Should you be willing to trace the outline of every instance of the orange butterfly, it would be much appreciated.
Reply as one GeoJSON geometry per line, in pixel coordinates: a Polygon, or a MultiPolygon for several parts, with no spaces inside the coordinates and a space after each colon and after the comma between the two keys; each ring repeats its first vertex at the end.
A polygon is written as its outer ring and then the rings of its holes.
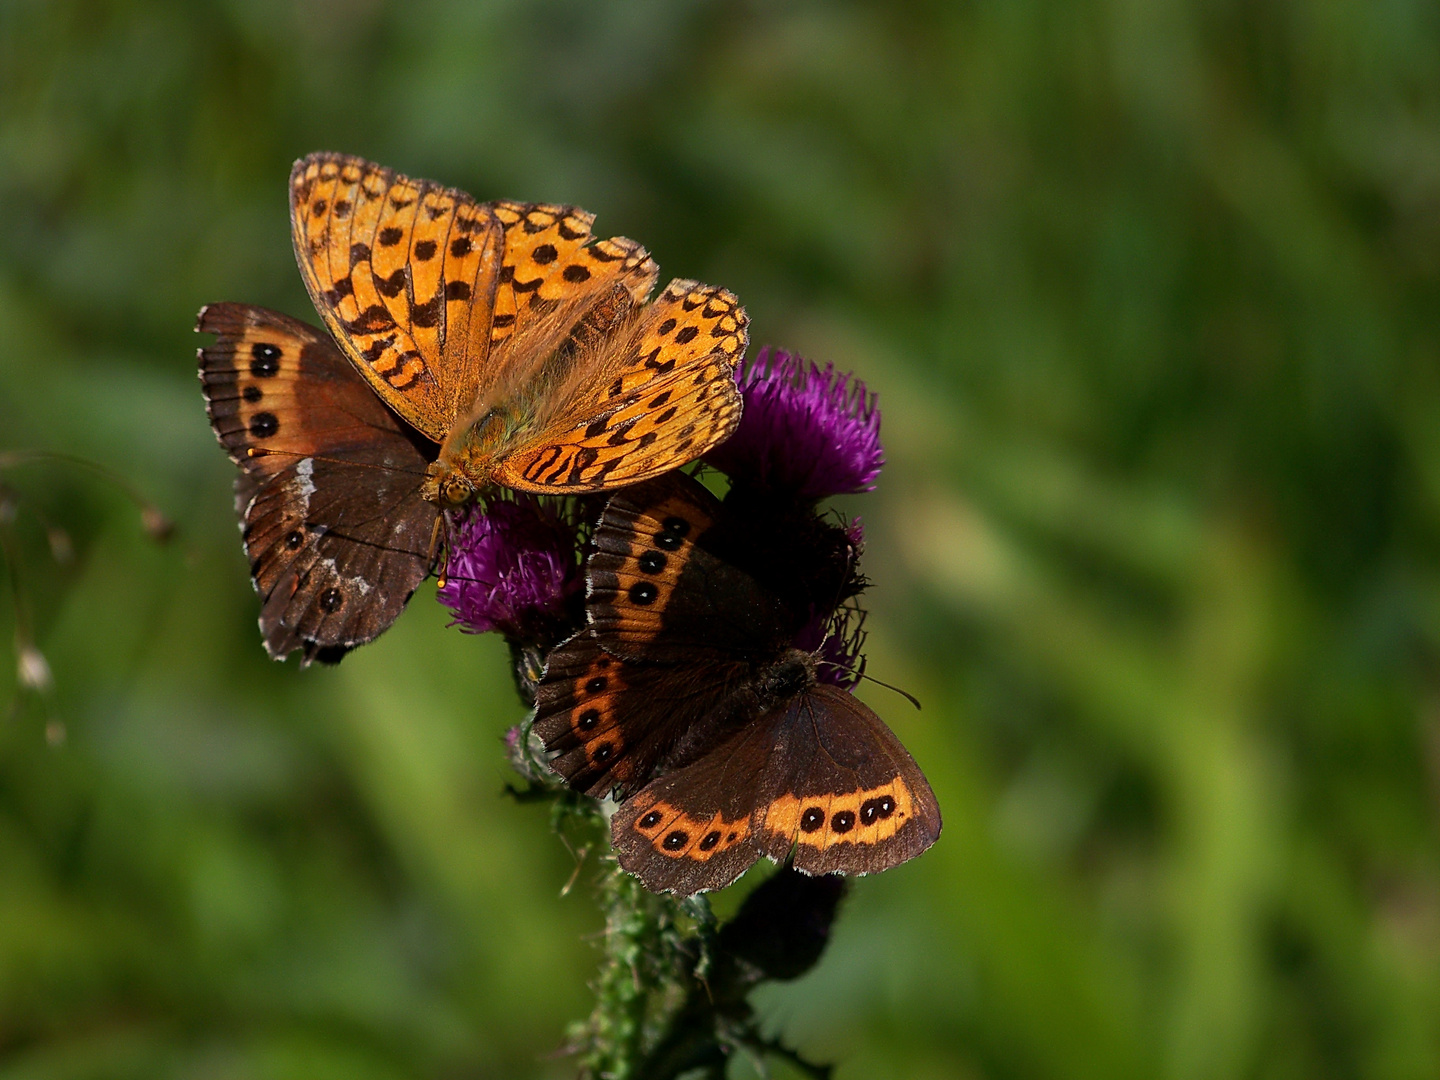
{"type": "Polygon", "coordinates": [[[739,422],[742,402],[732,374],[748,342],[748,320],[730,291],[677,279],[647,304],[659,270],[643,247],[627,239],[592,240],[592,215],[572,207],[509,202],[477,203],[463,192],[407,177],[355,157],[318,153],[297,162],[290,179],[292,232],[301,273],[330,334],[262,308],[224,303],[202,309],[198,329],[218,337],[199,357],[211,426],[242,472],[236,498],[254,581],[264,600],[261,625],[266,646],[277,658],[301,648],[306,659],[333,660],[386,629],[431,567],[430,542],[440,510],[464,504],[491,485],[555,494],[598,491],[640,482],[692,461],[729,436],[739,422]]]}
{"type": "Polygon", "coordinates": [[[296,254],[312,300],[342,349],[386,405],[442,448],[422,494],[429,501],[455,506],[492,483],[539,493],[587,492],[635,483],[690,462],[727,437],[738,423],[742,403],[731,374],[748,343],[748,319],[729,291],[677,278],[647,306],[659,269],[641,245],[623,238],[591,241],[592,215],[572,207],[503,201],[479,205],[463,192],[403,176],[358,158],[318,153],[298,162],[291,176],[291,215],[296,254]]]}

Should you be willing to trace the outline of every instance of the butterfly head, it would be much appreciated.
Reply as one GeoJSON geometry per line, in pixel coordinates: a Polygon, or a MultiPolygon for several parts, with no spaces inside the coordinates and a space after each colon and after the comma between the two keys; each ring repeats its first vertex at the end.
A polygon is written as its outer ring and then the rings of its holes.
{"type": "Polygon", "coordinates": [[[473,501],[478,489],[467,474],[452,463],[442,458],[429,465],[426,479],[419,494],[426,500],[443,508],[457,508],[473,501]]]}
{"type": "Polygon", "coordinates": [[[436,461],[430,466],[427,480],[421,491],[422,497],[443,507],[452,508],[468,504],[492,481],[497,463],[525,424],[525,417],[518,408],[502,405],[484,409],[472,423],[458,425],[443,445],[436,461]]]}

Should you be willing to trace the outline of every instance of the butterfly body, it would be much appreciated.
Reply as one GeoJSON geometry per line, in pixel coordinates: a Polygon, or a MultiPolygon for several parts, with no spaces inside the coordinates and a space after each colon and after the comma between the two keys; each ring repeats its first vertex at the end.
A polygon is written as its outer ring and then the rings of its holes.
{"type": "Polygon", "coordinates": [[[612,496],[597,526],[587,570],[587,629],[552,651],[537,694],[535,730],[552,754],[551,766],[573,787],[599,797],[614,792],[624,801],[612,819],[612,836],[621,864],[651,888],[686,894],[725,886],[762,855],[813,873],[865,873],[896,865],[929,847],[940,831],[939,811],[925,777],[883,721],[846,691],[819,681],[820,658],[792,644],[807,624],[828,619],[836,604],[857,586],[852,545],[842,530],[807,513],[808,523],[787,512],[737,515],[685,475],[671,475],[612,496]],[[794,570],[808,563],[815,567],[808,576],[794,570]]]}
{"type": "Polygon", "coordinates": [[[448,437],[437,459],[428,467],[426,483],[420,489],[421,497],[441,507],[454,508],[467,504],[492,485],[498,462],[505,456],[505,448],[519,441],[530,426],[526,413],[518,406],[506,403],[489,409],[474,422],[459,428],[448,437]]]}
{"type": "Polygon", "coordinates": [[[595,239],[590,232],[593,216],[575,207],[506,201],[478,203],[464,193],[344,155],[314,154],[296,163],[290,184],[292,237],[303,279],[329,334],[265,309],[224,303],[203,310],[197,329],[217,334],[217,343],[201,351],[201,377],[216,434],[243,472],[237,500],[257,588],[265,598],[264,639],[273,656],[302,648],[307,659],[330,659],[384,631],[430,568],[430,542],[439,511],[465,505],[497,486],[544,494],[588,493],[637,483],[695,459],[729,435],[739,421],[741,402],[732,373],[748,342],[748,319],[729,291],[678,278],[650,300],[659,270],[642,246],[625,238],[595,239]],[[324,544],[256,548],[257,518],[263,511],[324,544]]]}

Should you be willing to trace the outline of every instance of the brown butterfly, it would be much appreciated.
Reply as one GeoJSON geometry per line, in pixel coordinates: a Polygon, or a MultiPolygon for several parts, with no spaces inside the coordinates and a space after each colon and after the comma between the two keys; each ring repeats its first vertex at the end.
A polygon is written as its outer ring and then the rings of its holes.
{"type": "Polygon", "coordinates": [[[204,308],[197,329],[218,335],[200,354],[200,373],[216,435],[243,471],[236,498],[257,588],[264,598],[262,632],[272,656],[303,649],[305,659],[332,660],[385,630],[427,571],[438,510],[465,504],[492,485],[553,494],[597,491],[639,482],[697,458],[733,432],[742,406],[732,373],[748,342],[748,320],[727,290],[678,279],[647,304],[659,270],[643,248],[629,239],[592,239],[592,215],[573,207],[500,201],[481,205],[460,191],[406,177],[358,158],[319,153],[297,162],[291,177],[291,228],[302,275],[330,334],[265,309],[227,304],[204,308]]]}
{"type": "Polygon", "coordinates": [[[538,693],[534,729],[552,755],[551,766],[573,787],[599,797],[614,792],[624,800],[612,819],[612,838],[621,864],[652,890],[689,894],[724,887],[763,855],[812,874],[877,872],[924,852],[939,835],[942,819],[924,774],[885,724],[847,691],[817,680],[818,659],[791,644],[808,621],[825,616],[853,582],[853,551],[842,529],[822,523],[811,511],[759,514],[720,503],[690,477],[674,474],[611,497],[597,527],[587,569],[589,627],[552,651],[538,693]]]}

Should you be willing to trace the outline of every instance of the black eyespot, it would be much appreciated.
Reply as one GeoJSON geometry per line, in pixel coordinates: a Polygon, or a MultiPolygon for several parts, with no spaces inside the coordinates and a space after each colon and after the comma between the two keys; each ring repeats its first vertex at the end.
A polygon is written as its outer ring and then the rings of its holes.
{"type": "Polygon", "coordinates": [[[270,412],[258,412],[252,416],[249,426],[250,433],[253,437],[262,439],[270,437],[277,433],[279,428],[278,419],[270,412]]]}
{"type": "Polygon", "coordinates": [[[580,713],[577,719],[577,726],[583,731],[588,731],[593,729],[598,723],[601,717],[601,713],[597,710],[592,708],[584,711],[580,713]]]}
{"type": "Polygon", "coordinates": [[[291,550],[295,550],[301,547],[304,542],[304,533],[300,530],[294,530],[287,534],[285,541],[287,547],[291,550]]]}
{"type": "Polygon", "coordinates": [[[638,560],[639,568],[647,574],[657,574],[664,569],[668,561],[666,556],[658,551],[650,550],[643,553],[638,560]]]}
{"type": "Polygon", "coordinates": [[[603,763],[611,757],[614,752],[614,747],[612,743],[603,743],[593,752],[592,761],[597,764],[603,763]]]}
{"type": "Polygon", "coordinates": [[[252,359],[250,365],[251,374],[257,377],[272,377],[278,373],[283,352],[275,345],[263,342],[256,342],[252,347],[252,359]]]}
{"type": "Polygon", "coordinates": [[[259,386],[252,384],[246,386],[242,392],[243,399],[248,403],[254,404],[262,399],[263,393],[259,386]]]}
{"type": "Polygon", "coordinates": [[[598,693],[604,691],[608,684],[608,679],[603,676],[598,676],[589,680],[585,685],[585,690],[590,693],[598,693]]]}
{"type": "Polygon", "coordinates": [[[876,798],[872,798],[863,803],[860,810],[860,820],[863,825],[868,826],[874,823],[879,818],[880,799],[876,798]]]}
{"type": "Polygon", "coordinates": [[[688,843],[689,839],[688,833],[680,830],[675,830],[668,834],[663,841],[663,847],[667,850],[674,851],[684,847],[688,843]]]}
{"type": "Polygon", "coordinates": [[[825,818],[823,810],[819,807],[810,807],[805,810],[801,818],[800,827],[803,832],[810,833],[816,831],[823,826],[825,818]]]}
{"type": "Polygon", "coordinates": [[[691,528],[690,523],[686,520],[677,516],[669,516],[662,523],[662,528],[665,532],[674,534],[682,537],[687,536],[691,528]]]}
{"type": "Polygon", "coordinates": [[[646,829],[652,828],[661,822],[663,816],[659,810],[652,810],[642,817],[638,823],[639,827],[646,829]]]}
{"type": "Polygon", "coordinates": [[[893,797],[889,793],[878,798],[878,817],[882,819],[888,818],[893,814],[896,809],[896,803],[893,797]]]}
{"type": "Polygon", "coordinates": [[[664,533],[662,532],[655,537],[654,541],[655,545],[668,551],[674,551],[680,548],[683,543],[683,538],[673,533],[664,533]]]}
{"type": "Polygon", "coordinates": [[[708,851],[717,846],[721,839],[721,833],[718,831],[712,831],[702,838],[698,845],[701,850],[708,851]]]}
{"type": "Polygon", "coordinates": [[[837,833],[845,833],[851,830],[855,824],[855,815],[853,811],[845,810],[836,813],[831,820],[831,830],[837,833]]]}
{"type": "Polygon", "coordinates": [[[319,599],[319,605],[326,613],[334,613],[342,607],[344,600],[343,594],[338,588],[332,587],[321,592],[319,599]]]}
{"type": "Polygon", "coordinates": [[[645,606],[654,602],[658,595],[658,588],[650,582],[638,582],[630,588],[628,595],[631,601],[636,605],[645,606]]]}

